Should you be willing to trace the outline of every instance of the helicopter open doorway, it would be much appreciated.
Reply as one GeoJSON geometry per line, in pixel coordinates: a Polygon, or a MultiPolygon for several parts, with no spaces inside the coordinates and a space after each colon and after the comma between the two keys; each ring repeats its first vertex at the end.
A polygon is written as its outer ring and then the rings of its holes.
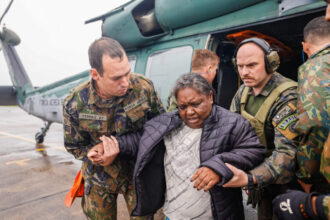
{"type": "Polygon", "coordinates": [[[239,40],[235,42],[234,39],[229,39],[233,36],[237,36],[241,33],[246,34],[240,39],[257,36],[263,38],[268,41],[275,50],[279,50],[281,62],[278,72],[287,77],[297,81],[297,74],[298,68],[306,59],[303,52],[301,44],[303,40],[303,30],[306,24],[312,19],[323,14],[323,10],[314,10],[282,18],[256,23],[212,33],[208,44],[208,48],[216,52],[220,59],[219,71],[213,83],[213,87],[216,91],[216,103],[225,108],[229,109],[231,101],[237,90],[242,83],[237,73],[234,69],[232,62],[232,58],[239,40]],[[279,42],[284,45],[279,46],[279,42]]]}

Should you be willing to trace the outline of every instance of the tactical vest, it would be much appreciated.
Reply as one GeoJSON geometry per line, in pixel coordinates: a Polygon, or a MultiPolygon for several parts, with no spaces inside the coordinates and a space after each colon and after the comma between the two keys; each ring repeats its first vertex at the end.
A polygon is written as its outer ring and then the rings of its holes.
{"type": "Polygon", "coordinates": [[[254,129],[261,142],[267,147],[267,141],[264,128],[265,128],[265,124],[267,117],[268,114],[274,103],[275,103],[282,92],[292,87],[297,87],[297,83],[292,81],[288,81],[290,82],[284,82],[275,88],[266,99],[260,107],[255,116],[253,116],[246,111],[245,112],[245,107],[248,100],[248,95],[249,87],[245,87],[242,94],[240,103],[241,103],[240,109],[241,113],[242,116],[248,120],[254,129]]]}

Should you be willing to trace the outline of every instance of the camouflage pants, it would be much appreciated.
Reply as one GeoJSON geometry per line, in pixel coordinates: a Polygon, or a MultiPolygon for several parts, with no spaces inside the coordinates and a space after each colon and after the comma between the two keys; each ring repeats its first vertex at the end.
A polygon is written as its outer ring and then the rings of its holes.
{"type": "MultiPolygon", "coordinates": [[[[132,211],[135,205],[136,198],[134,190],[132,185],[128,187],[128,188],[124,193],[121,189],[118,193],[115,193],[110,193],[103,188],[93,185],[88,194],[83,196],[82,201],[82,208],[84,212],[88,219],[95,220],[117,220],[117,197],[119,192],[124,196],[129,213],[132,211]]],[[[131,220],[147,220],[152,219],[152,217],[130,217],[131,220]]]]}
{"type": "Polygon", "coordinates": [[[259,203],[257,209],[258,216],[258,220],[277,220],[277,217],[273,213],[272,200],[269,198],[263,198],[259,203]]]}
{"type": "Polygon", "coordinates": [[[292,186],[284,185],[272,184],[264,188],[261,201],[258,204],[257,210],[258,214],[258,220],[277,220],[276,216],[273,212],[273,208],[272,201],[276,196],[281,194],[284,193],[289,188],[295,189],[296,188],[295,183],[293,180],[292,186]]]}

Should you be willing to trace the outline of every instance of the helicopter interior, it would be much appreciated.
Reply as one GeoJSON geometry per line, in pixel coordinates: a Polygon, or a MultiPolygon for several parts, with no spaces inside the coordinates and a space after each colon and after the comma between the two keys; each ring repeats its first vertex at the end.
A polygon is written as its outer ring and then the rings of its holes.
{"type": "Polygon", "coordinates": [[[212,34],[212,43],[209,48],[213,50],[217,53],[221,60],[218,73],[213,83],[213,87],[216,91],[217,94],[216,99],[217,104],[228,109],[232,99],[240,85],[242,83],[232,64],[232,58],[236,48],[237,42],[236,43],[231,39],[229,39],[233,34],[248,30],[251,32],[249,37],[258,36],[253,33],[262,33],[261,37],[266,39],[268,42],[267,36],[284,44],[279,46],[276,43],[270,42],[272,48],[279,51],[280,59],[280,66],[277,71],[286,77],[290,78],[297,81],[297,77],[298,67],[307,59],[307,55],[303,53],[301,42],[303,41],[303,30],[306,24],[311,20],[316,17],[324,15],[324,10],[316,10],[308,13],[303,13],[291,17],[281,18],[271,21],[254,24],[250,24],[247,26],[229,30],[223,30],[220,32],[212,34]]]}

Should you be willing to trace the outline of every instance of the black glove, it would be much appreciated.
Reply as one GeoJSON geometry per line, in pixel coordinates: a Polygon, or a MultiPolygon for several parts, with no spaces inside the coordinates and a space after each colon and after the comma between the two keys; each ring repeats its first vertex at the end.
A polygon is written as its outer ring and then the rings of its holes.
{"type": "Polygon", "coordinates": [[[264,190],[263,188],[256,187],[248,189],[248,192],[247,205],[252,204],[252,207],[255,208],[256,208],[256,206],[261,200],[263,196],[263,192],[264,190]]]}
{"type": "Polygon", "coordinates": [[[279,195],[272,201],[273,205],[273,210],[277,217],[282,220],[291,219],[289,220],[310,219],[318,219],[318,218],[314,213],[312,207],[311,200],[312,196],[317,196],[317,193],[314,193],[308,194],[304,192],[295,190],[288,190],[286,193],[279,195]]]}

